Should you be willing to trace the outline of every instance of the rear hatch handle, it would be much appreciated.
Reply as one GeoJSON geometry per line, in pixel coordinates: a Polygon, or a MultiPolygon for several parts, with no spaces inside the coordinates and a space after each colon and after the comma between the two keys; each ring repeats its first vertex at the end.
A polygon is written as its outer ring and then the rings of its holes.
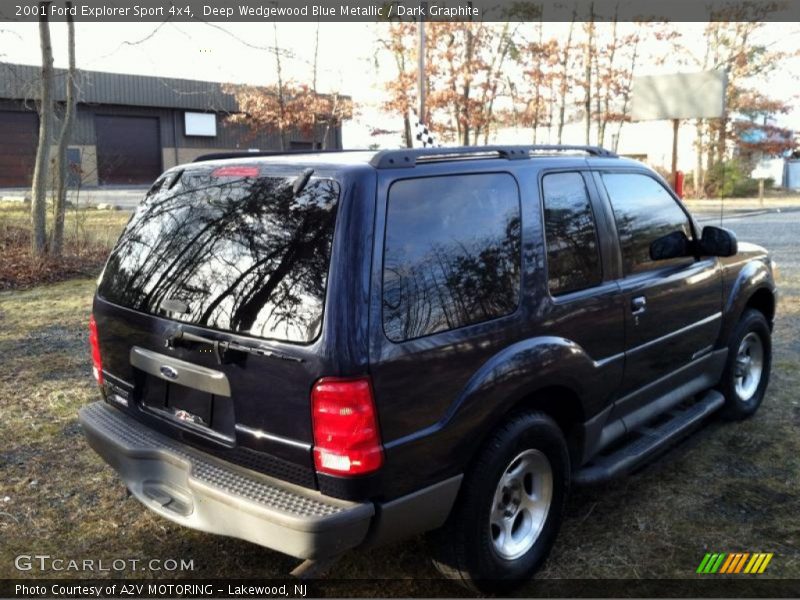
{"type": "Polygon", "coordinates": [[[251,354],[288,361],[302,363],[303,359],[276,352],[257,345],[252,345],[229,341],[222,341],[194,334],[181,330],[166,339],[166,348],[173,348],[185,342],[209,345],[213,347],[214,353],[218,364],[224,364],[228,362],[233,362],[228,358],[230,352],[238,352],[251,354]]]}

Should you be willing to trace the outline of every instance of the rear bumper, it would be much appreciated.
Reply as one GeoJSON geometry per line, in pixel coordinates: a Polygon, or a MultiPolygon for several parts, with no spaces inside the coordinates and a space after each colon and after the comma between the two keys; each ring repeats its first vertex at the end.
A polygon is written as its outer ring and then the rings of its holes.
{"type": "Polygon", "coordinates": [[[102,402],[97,402],[80,409],[79,418],[89,445],[118,472],[135,497],[153,511],[179,524],[199,530],[243,539],[299,558],[316,559],[333,556],[359,545],[366,539],[375,510],[373,503],[354,503],[337,499],[229,464],[161,435],[102,402]]]}

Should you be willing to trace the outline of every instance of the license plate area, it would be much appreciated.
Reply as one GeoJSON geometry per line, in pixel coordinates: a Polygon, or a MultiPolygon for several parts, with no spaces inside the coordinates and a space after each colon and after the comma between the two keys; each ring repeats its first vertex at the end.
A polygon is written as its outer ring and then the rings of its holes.
{"type": "Polygon", "coordinates": [[[235,422],[234,405],[226,373],[135,346],[130,350],[130,362],[135,374],[134,398],[142,409],[183,429],[190,430],[216,442],[231,446],[235,445],[235,422]]]}
{"type": "Polygon", "coordinates": [[[185,421],[204,426],[211,427],[214,396],[208,393],[167,382],[167,398],[166,407],[178,420],[185,421]]]}
{"type": "Polygon", "coordinates": [[[232,399],[167,381],[143,373],[141,377],[141,393],[138,394],[142,408],[162,418],[167,419],[184,428],[230,445],[235,442],[235,423],[232,399]]]}

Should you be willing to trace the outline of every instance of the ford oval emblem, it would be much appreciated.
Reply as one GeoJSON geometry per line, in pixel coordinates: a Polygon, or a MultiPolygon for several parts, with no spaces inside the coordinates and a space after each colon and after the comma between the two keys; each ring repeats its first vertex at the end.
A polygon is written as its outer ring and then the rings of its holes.
{"type": "Polygon", "coordinates": [[[160,367],[160,371],[163,376],[169,379],[174,380],[178,378],[178,372],[174,368],[165,365],[160,367]]]}

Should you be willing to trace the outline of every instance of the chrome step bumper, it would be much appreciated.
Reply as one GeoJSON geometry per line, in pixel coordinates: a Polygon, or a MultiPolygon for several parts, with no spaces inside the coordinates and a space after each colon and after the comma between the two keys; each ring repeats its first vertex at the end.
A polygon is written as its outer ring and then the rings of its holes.
{"type": "Polygon", "coordinates": [[[361,544],[366,537],[375,510],[373,503],[354,503],[325,496],[319,493],[232,465],[182,444],[158,433],[103,402],[97,402],[80,409],[79,419],[90,446],[118,472],[134,496],[153,511],[179,524],[207,532],[240,538],[299,558],[316,559],[333,556],[361,544]]]}

